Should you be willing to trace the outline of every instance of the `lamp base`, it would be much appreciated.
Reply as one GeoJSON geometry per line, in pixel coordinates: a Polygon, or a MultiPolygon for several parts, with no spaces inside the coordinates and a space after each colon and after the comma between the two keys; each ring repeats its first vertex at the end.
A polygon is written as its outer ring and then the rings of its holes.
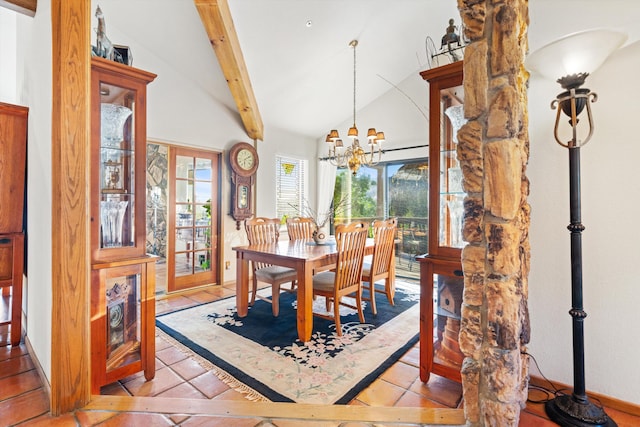
{"type": "Polygon", "coordinates": [[[617,427],[617,424],[605,413],[603,409],[586,400],[584,402],[580,402],[571,395],[560,395],[545,403],[545,410],[550,419],[555,422],[564,427],[617,427]]]}

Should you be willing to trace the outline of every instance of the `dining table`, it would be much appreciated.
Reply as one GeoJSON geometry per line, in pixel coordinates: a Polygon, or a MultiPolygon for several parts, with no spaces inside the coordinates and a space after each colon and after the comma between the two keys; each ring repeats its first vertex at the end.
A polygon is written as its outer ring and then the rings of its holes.
{"type": "MultiPolygon", "coordinates": [[[[241,318],[248,315],[249,275],[249,261],[262,262],[274,265],[293,268],[297,271],[297,329],[299,339],[304,342],[309,341],[312,335],[313,321],[313,289],[312,282],[314,271],[320,271],[329,269],[337,263],[337,248],[335,241],[317,245],[313,240],[283,240],[276,243],[239,246],[231,248],[236,252],[236,305],[237,313],[241,318]]],[[[373,254],[374,244],[374,239],[368,238],[365,245],[365,256],[373,254]]]]}

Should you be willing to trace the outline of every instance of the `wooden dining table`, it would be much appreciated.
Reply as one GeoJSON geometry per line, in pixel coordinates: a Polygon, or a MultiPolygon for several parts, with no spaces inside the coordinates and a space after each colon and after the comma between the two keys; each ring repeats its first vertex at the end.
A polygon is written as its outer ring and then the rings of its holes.
{"type": "MultiPolygon", "coordinates": [[[[311,337],[313,325],[312,306],[313,302],[312,281],[314,271],[326,270],[337,263],[337,246],[333,244],[316,245],[313,241],[299,240],[285,240],[272,244],[260,244],[235,247],[231,248],[236,252],[237,267],[236,280],[236,305],[238,316],[245,317],[248,313],[249,275],[249,261],[262,262],[280,266],[294,268],[297,272],[297,327],[299,339],[304,342],[309,341],[311,337]]],[[[374,239],[368,237],[365,248],[365,255],[372,255],[374,247],[374,239]]]]}

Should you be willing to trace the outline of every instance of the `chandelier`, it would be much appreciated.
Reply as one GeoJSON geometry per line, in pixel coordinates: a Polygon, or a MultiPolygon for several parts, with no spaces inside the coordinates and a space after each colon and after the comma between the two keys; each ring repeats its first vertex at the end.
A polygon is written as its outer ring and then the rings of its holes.
{"type": "Polygon", "coordinates": [[[378,164],[380,160],[382,152],[382,143],[385,141],[384,132],[377,132],[375,128],[369,128],[367,132],[367,143],[368,147],[367,151],[361,146],[358,137],[358,130],[356,126],[356,47],[358,44],[358,40],[352,40],[349,44],[353,49],[353,125],[348,131],[348,137],[351,138],[351,145],[346,147],[344,145],[337,130],[331,130],[327,136],[326,141],[329,145],[329,155],[328,160],[334,165],[338,167],[348,167],[355,176],[360,166],[372,166],[378,164]]]}

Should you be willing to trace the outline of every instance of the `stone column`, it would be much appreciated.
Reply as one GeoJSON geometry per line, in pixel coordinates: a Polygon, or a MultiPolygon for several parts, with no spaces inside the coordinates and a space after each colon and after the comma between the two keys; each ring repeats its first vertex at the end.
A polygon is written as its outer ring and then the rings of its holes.
{"type": "Polygon", "coordinates": [[[468,121],[458,133],[458,153],[464,178],[463,183],[466,192],[463,235],[468,244],[461,253],[465,282],[462,310],[462,321],[459,342],[465,357],[462,368],[465,415],[469,426],[517,426],[521,409],[526,405],[528,378],[528,358],[525,354],[530,332],[527,301],[530,252],[528,234],[530,211],[527,199],[529,185],[525,174],[529,151],[527,108],[527,88],[528,74],[522,65],[527,50],[528,0],[457,0],[467,36],[472,41],[465,50],[464,65],[465,115],[468,121]]]}

